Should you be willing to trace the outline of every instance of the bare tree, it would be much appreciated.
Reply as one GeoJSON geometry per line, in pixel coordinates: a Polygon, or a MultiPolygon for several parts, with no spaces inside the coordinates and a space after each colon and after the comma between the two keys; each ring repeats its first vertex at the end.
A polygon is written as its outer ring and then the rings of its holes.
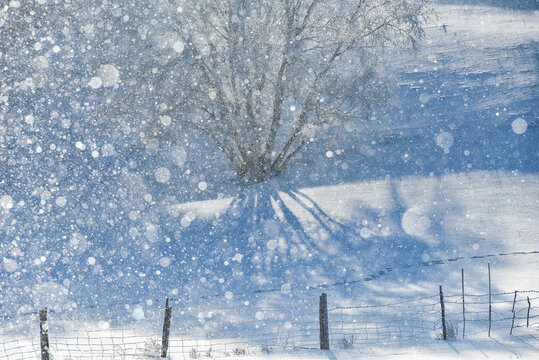
{"type": "Polygon", "coordinates": [[[413,46],[423,36],[422,25],[432,13],[429,2],[421,0],[224,0],[175,0],[174,27],[184,43],[181,67],[181,93],[176,102],[167,108],[169,115],[211,137],[234,166],[239,176],[248,180],[263,181],[281,172],[290,160],[311,140],[324,125],[338,126],[364,119],[369,116],[384,87],[378,65],[380,50],[393,46],[413,46]]]}
{"type": "Polygon", "coordinates": [[[431,0],[156,0],[126,1],[51,0],[36,2],[17,2],[18,8],[8,7],[2,19],[5,23],[0,31],[5,47],[5,60],[20,67],[4,77],[12,76],[13,83],[3,85],[4,92],[20,91],[21,76],[27,71],[35,84],[38,69],[43,80],[39,89],[56,85],[52,91],[65,93],[64,97],[88,105],[77,109],[93,109],[93,116],[109,127],[117,126],[116,118],[129,122],[142,132],[145,140],[158,139],[172,144],[188,129],[195,129],[213,140],[235,168],[240,179],[260,182],[280,173],[295,155],[329,129],[344,126],[352,128],[371,116],[373,108],[385,98],[386,82],[379,65],[381,53],[391,47],[413,47],[423,35],[422,27],[432,14],[431,0]],[[26,65],[24,51],[33,53],[42,39],[54,39],[62,51],[38,57],[33,67],[26,65]],[[117,78],[108,85],[106,79],[92,80],[99,71],[117,78]],[[58,59],[56,65],[44,68],[49,59],[58,59]]]}

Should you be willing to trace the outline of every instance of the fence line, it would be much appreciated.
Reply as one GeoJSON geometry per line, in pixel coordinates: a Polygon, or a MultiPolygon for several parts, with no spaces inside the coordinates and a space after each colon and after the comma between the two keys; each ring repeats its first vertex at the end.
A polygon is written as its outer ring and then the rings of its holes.
{"type": "Polygon", "coordinates": [[[539,299],[539,290],[528,290],[492,293],[480,294],[466,293],[463,284],[461,294],[444,294],[441,287],[432,295],[381,304],[346,306],[336,305],[323,293],[318,302],[292,304],[225,306],[181,306],[181,302],[166,298],[165,307],[154,301],[139,302],[135,305],[124,304],[124,309],[99,311],[94,308],[82,307],[65,310],[46,309],[2,317],[17,323],[32,322],[32,330],[27,334],[0,332],[0,359],[140,359],[159,358],[182,359],[215,358],[306,349],[352,348],[359,344],[389,344],[405,341],[454,340],[466,330],[466,336],[491,336],[491,330],[509,335],[539,326],[539,316],[536,305],[539,299]]]}
{"type": "MultiPolygon", "coordinates": [[[[439,294],[424,297],[376,305],[350,306],[334,306],[327,310],[327,344],[320,344],[320,317],[322,308],[317,309],[317,303],[281,306],[262,306],[224,307],[214,311],[213,317],[189,321],[190,317],[197,317],[185,308],[172,310],[172,324],[166,350],[171,359],[216,358],[249,354],[268,354],[277,350],[319,349],[321,345],[325,348],[351,348],[359,344],[388,344],[410,340],[444,339],[456,339],[462,319],[462,294],[444,294],[445,318],[441,317],[439,294]],[[447,328],[443,331],[444,323],[447,328]]],[[[120,327],[100,329],[86,329],[69,330],[69,325],[63,330],[59,323],[77,320],[77,312],[63,313],[49,312],[49,351],[53,359],[130,359],[160,357],[164,351],[161,328],[167,307],[145,310],[143,326],[120,327]]],[[[493,331],[503,331],[509,334],[512,323],[514,332],[519,329],[539,326],[539,314],[534,313],[537,308],[527,304],[535,304],[539,296],[514,299],[514,291],[492,294],[491,326],[493,331]]],[[[14,338],[2,336],[0,342],[0,359],[40,359],[42,345],[37,334],[28,338],[14,338]]],[[[477,336],[488,333],[488,294],[463,294],[475,299],[466,303],[467,336],[477,336]]],[[[517,292],[523,296],[539,292],[535,290],[517,292]]],[[[119,312],[124,316],[130,312],[119,312]]],[[[326,301],[331,305],[331,298],[326,301]]]]}
{"type": "MultiPolygon", "coordinates": [[[[185,311],[198,311],[205,310],[209,311],[224,310],[251,309],[295,309],[312,307],[319,303],[299,303],[292,305],[284,305],[262,306],[246,305],[239,307],[217,307],[203,306],[199,307],[193,306],[181,307],[185,311]]],[[[439,295],[427,296],[393,303],[374,305],[369,305],[350,307],[348,308],[378,308],[414,302],[426,299],[436,299],[439,295]]],[[[79,307],[66,310],[47,309],[49,314],[60,315],[71,315],[75,312],[79,313],[85,313],[78,310],[96,310],[98,307],[79,307]]],[[[39,315],[39,310],[20,313],[16,315],[6,315],[0,316],[0,319],[6,320],[10,320],[39,315]]],[[[133,312],[136,307],[120,310],[99,310],[106,315],[119,315],[126,316],[133,312]]],[[[444,295],[445,301],[447,303],[462,304],[462,294],[444,295]],[[446,300],[454,297],[457,300],[446,300]]],[[[157,308],[144,309],[145,314],[165,312],[166,307],[155,307],[157,308]]],[[[482,294],[464,293],[465,297],[488,297],[488,293],[482,294]]],[[[526,294],[539,293],[539,290],[519,290],[518,294],[526,294]]],[[[514,295],[514,292],[503,292],[491,294],[493,297],[507,295],[514,295]]],[[[482,302],[476,302],[467,300],[465,304],[482,304],[482,302]]],[[[516,299],[517,303],[522,302],[526,303],[527,299],[516,299]]],[[[492,301],[492,304],[504,303],[507,301],[492,301]]],[[[539,299],[539,296],[529,298],[530,301],[539,299]]],[[[171,298],[171,302],[178,301],[171,298]]],[[[144,303],[143,300],[138,303],[144,303]]],[[[96,314],[93,312],[87,314],[96,314]]]]}

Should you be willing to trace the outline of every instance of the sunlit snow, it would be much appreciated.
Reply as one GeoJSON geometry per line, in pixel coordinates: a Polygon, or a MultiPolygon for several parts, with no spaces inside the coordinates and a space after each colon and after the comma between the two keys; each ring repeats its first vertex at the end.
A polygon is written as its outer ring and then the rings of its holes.
{"type": "Polygon", "coordinates": [[[3,267],[6,272],[11,273],[16,271],[19,267],[17,261],[14,259],[7,258],[3,258],[3,267]]]}
{"type": "MultiPolygon", "coordinates": [[[[112,64],[105,64],[100,67],[98,73],[98,77],[101,81],[102,86],[109,87],[117,85],[120,79],[120,73],[116,66],[112,64]]],[[[95,86],[89,85],[95,88],[99,88],[100,86],[93,85],[95,86]]]]}
{"type": "Polygon", "coordinates": [[[512,129],[514,133],[520,135],[525,133],[528,127],[528,123],[522,118],[517,118],[511,123],[512,129]]]}
{"type": "Polygon", "coordinates": [[[65,197],[61,196],[57,197],[55,201],[56,205],[60,207],[64,207],[66,205],[67,201],[65,197]]]}
{"type": "Polygon", "coordinates": [[[163,167],[159,167],[155,172],[155,178],[158,182],[163,183],[165,183],[169,181],[170,177],[170,172],[167,168],[163,167]]]}
{"type": "Polygon", "coordinates": [[[12,197],[9,195],[4,195],[0,197],[0,207],[1,207],[6,210],[13,208],[13,204],[14,205],[12,197]]]}
{"type": "Polygon", "coordinates": [[[93,76],[88,83],[89,86],[94,89],[97,89],[101,87],[103,83],[101,78],[96,76],[93,76]]]}
{"type": "Polygon", "coordinates": [[[454,142],[454,139],[451,133],[444,131],[437,135],[436,140],[437,145],[443,149],[445,154],[449,153],[450,149],[454,142]]]}
{"type": "Polygon", "coordinates": [[[394,358],[537,358],[536,313],[539,196],[537,63],[539,24],[534,1],[438,0],[423,33],[407,34],[417,23],[401,17],[423,1],[246,1],[242,2],[202,1],[7,1],[0,9],[0,358],[39,357],[39,311],[48,307],[53,358],[89,358],[125,357],[129,349],[148,358],[160,355],[165,297],[172,305],[171,358],[319,359],[394,358]],[[450,342],[436,341],[440,326],[439,285],[447,296],[447,318],[462,331],[461,300],[469,301],[471,333],[450,342]],[[319,351],[319,295],[328,294],[332,351],[319,351]],[[486,336],[488,304],[483,296],[461,296],[463,283],[467,294],[486,294],[489,290],[488,262],[495,294],[493,337],[486,336]],[[524,324],[530,294],[532,325],[524,324]],[[355,18],[348,18],[349,6],[360,8],[355,18]],[[429,306],[414,306],[416,298],[425,298],[429,306]],[[399,36],[384,26],[405,28],[399,36]],[[384,313],[390,305],[399,303],[394,314],[384,313]],[[516,315],[514,334],[509,336],[512,315],[516,315]],[[132,349],[117,343],[132,339],[132,349]],[[362,315],[348,321],[354,311],[362,315]]]}

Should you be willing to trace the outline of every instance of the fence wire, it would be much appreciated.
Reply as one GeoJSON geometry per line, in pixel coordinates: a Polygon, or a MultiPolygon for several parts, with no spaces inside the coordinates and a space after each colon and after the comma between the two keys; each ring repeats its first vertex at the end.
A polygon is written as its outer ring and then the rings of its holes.
{"type": "MultiPolygon", "coordinates": [[[[330,309],[330,337],[333,347],[347,348],[352,347],[356,344],[379,344],[411,340],[415,342],[427,339],[442,339],[443,335],[439,295],[434,295],[430,297],[389,304],[352,307],[335,307],[330,309]]],[[[464,294],[465,310],[465,320],[463,320],[463,298],[462,294],[444,296],[446,334],[449,340],[486,333],[488,333],[489,313],[489,294],[464,294]]],[[[517,298],[514,302],[514,292],[491,294],[491,322],[493,331],[510,332],[511,327],[516,328],[536,327],[539,323],[539,314],[535,314],[537,307],[530,306],[538,301],[539,296],[527,296],[538,293],[535,291],[517,292],[517,298]],[[531,303],[528,308],[528,298],[531,303]]]]}
{"type": "MultiPolygon", "coordinates": [[[[222,307],[176,307],[172,309],[172,323],[167,351],[168,359],[221,358],[248,355],[260,355],[305,349],[318,349],[320,345],[319,314],[318,303],[293,305],[222,307]]],[[[79,309],[49,312],[48,325],[50,359],[155,359],[161,356],[163,323],[165,310],[150,303],[143,306],[129,306],[115,310],[79,309]]],[[[442,337],[441,305],[438,294],[426,297],[376,305],[350,306],[331,306],[328,310],[330,347],[344,349],[363,344],[386,344],[411,341],[418,342],[442,337]]],[[[539,314],[534,306],[539,300],[539,291],[517,292],[516,301],[514,292],[491,294],[491,321],[493,331],[510,332],[511,326],[515,332],[519,328],[537,329],[539,325],[539,314]]],[[[21,315],[10,320],[32,327],[29,331],[0,332],[0,359],[41,359],[41,350],[38,312],[21,315]]],[[[466,325],[466,336],[487,336],[489,316],[489,294],[464,294],[466,325]]],[[[448,338],[461,338],[464,326],[462,314],[462,295],[444,295],[446,327],[448,338]]]]}

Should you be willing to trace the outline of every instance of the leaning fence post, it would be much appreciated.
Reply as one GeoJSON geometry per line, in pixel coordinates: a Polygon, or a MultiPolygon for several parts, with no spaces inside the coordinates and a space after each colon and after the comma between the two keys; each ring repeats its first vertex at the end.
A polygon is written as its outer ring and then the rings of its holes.
{"type": "Polygon", "coordinates": [[[491,278],[490,263],[488,263],[488,270],[489,288],[489,316],[488,333],[488,337],[492,336],[491,335],[491,322],[492,318],[491,315],[492,311],[491,292],[491,278]]]}
{"type": "Polygon", "coordinates": [[[320,335],[320,350],[329,350],[329,332],[327,300],[327,296],[325,292],[320,295],[319,306],[319,313],[320,335]]]}
{"type": "Polygon", "coordinates": [[[530,311],[531,305],[530,300],[528,295],[527,297],[528,306],[527,315],[527,327],[529,327],[529,321],[530,311]]]}
{"type": "Polygon", "coordinates": [[[461,271],[462,287],[462,307],[463,313],[462,311],[463,321],[463,331],[462,336],[464,340],[465,334],[466,323],[465,314],[465,300],[464,281],[464,271],[462,267],[461,271]]]}
{"type": "Polygon", "coordinates": [[[441,317],[442,327],[442,332],[443,340],[447,340],[446,324],[445,319],[445,309],[443,297],[442,287],[440,284],[439,289],[439,291],[441,308],[441,312],[442,318],[441,317]]]}
{"type": "Polygon", "coordinates": [[[170,318],[172,314],[172,307],[169,306],[169,300],[167,297],[165,304],[165,318],[163,322],[163,337],[161,343],[161,355],[162,359],[167,357],[168,347],[168,340],[170,332],[170,318]]]}
{"type": "Polygon", "coordinates": [[[169,340],[170,327],[171,323],[171,312],[172,308],[169,305],[169,299],[167,296],[166,300],[165,313],[163,326],[162,341],[162,345],[161,358],[166,358],[167,356],[169,340]]]}
{"type": "Polygon", "coordinates": [[[515,314],[516,316],[515,310],[515,306],[517,295],[517,291],[515,291],[513,304],[512,309],[512,314],[513,314],[512,318],[512,322],[510,331],[510,335],[512,335],[513,328],[514,326],[515,314]]]}
{"type": "Polygon", "coordinates": [[[50,360],[49,346],[48,329],[47,314],[48,310],[46,307],[44,310],[40,310],[39,314],[40,320],[40,335],[41,357],[42,360],[50,360]]]}

